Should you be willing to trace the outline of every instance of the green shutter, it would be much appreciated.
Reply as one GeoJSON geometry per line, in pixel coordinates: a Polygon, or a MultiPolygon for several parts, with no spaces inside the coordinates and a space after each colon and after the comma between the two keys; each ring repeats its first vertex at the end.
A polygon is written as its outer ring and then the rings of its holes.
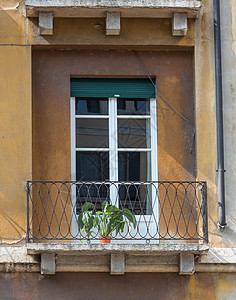
{"type": "Polygon", "coordinates": [[[111,97],[130,98],[155,98],[155,90],[154,86],[150,80],[151,79],[143,79],[105,78],[71,78],[71,97],[92,97],[97,98],[102,97],[107,98],[111,97]]]}

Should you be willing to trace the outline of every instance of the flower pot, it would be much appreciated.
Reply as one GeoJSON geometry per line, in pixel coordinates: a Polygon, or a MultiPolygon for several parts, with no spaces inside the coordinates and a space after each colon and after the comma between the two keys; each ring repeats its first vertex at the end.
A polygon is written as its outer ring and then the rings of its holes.
{"type": "Polygon", "coordinates": [[[107,244],[111,242],[111,236],[100,236],[99,239],[100,239],[100,243],[103,244],[107,244]]]}

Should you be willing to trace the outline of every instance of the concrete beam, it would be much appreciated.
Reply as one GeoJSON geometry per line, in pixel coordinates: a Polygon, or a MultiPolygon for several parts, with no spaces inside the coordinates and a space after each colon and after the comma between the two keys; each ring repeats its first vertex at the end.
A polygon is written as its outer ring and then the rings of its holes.
{"type": "Polygon", "coordinates": [[[112,275],[124,275],[125,271],[125,255],[123,254],[117,254],[113,253],[115,254],[111,254],[111,258],[110,273],[112,275]]]}
{"type": "Polygon", "coordinates": [[[179,274],[182,275],[192,275],[195,271],[195,265],[194,258],[194,254],[190,253],[180,253],[180,267],[179,274]]]}
{"type": "Polygon", "coordinates": [[[56,265],[55,262],[55,254],[53,253],[42,253],[41,256],[41,274],[45,274],[50,275],[48,274],[52,275],[55,274],[56,265]]]}
{"type": "Polygon", "coordinates": [[[106,19],[106,35],[120,35],[121,24],[120,19],[120,12],[107,12],[106,19]]]}
{"type": "Polygon", "coordinates": [[[187,33],[188,26],[187,23],[187,13],[180,13],[175,12],[172,19],[172,35],[175,36],[185,36],[187,33]]]}
{"type": "Polygon", "coordinates": [[[53,35],[53,13],[51,12],[39,12],[39,26],[40,34],[43,35],[53,35]]]}

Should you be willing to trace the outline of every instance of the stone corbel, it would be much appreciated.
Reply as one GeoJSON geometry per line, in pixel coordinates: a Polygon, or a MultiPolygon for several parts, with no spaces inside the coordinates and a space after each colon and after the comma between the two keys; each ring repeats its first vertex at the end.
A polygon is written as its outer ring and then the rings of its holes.
{"type": "Polygon", "coordinates": [[[39,25],[40,35],[53,35],[53,13],[51,12],[39,12],[39,25]]]}
{"type": "Polygon", "coordinates": [[[110,275],[124,275],[125,271],[125,257],[124,253],[111,253],[111,260],[110,271],[110,275]]]}
{"type": "Polygon", "coordinates": [[[194,254],[192,253],[180,253],[180,255],[179,260],[180,258],[179,267],[179,274],[182,275],[192,275],[195,271],[195,267],[194,254]]]}
{"type": "Polygon", "coordinates": [[[41,256],[41,274],[50,275],[54,275],[55,273],[56,268],[55,255],[54,253],[42,253],[41,256]]]}
{"type": "Polygon", "coordinates": [[[188,28],[187,19],[187,13],[180,13],[175,12],[172,19],[172,35],[175,36],[185,36],[187,33],[188,28]]]}
{"type": "Polygon", "coordinates": [[[106,21],[106,35],[120,35],[121,26],[120,17],[120,12],[107,12],[106,21]]]}

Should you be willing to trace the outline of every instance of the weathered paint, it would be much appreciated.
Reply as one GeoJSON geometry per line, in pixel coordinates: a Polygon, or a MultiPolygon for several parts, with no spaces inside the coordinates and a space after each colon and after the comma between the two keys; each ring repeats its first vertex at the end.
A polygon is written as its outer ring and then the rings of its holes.
{"type": "MultiPolygon", "coordinates": [[[[236,208],[235,199],[235,182],[236,178],[235,167],[235,94],[234,87],[235,83],[236,49],[236,2],[231,0],[230,4],[232,9],[228,10],[229,2],[222,1],[223,39],[223,50],[224,93],[224,102],[226,175],[226,193],[227,221],[229,225],[222,234],[217,229],[216,158],[215,104],[214,79],[213,19],[212,1],[203,0],[203,7],[199,19],[188,21],[189,29],[185,38],[172,38],[171,33],[171,21],[158,19],[123,19],[120,37],[105,37],[105,19],[56,19],[54,24],[55,34],[50,37],[40,37],[37,25],[38,19],[29,19],[25,18],[24,1],[6,0],[0,0],[0,44],[18,43],[16,44],[32,43],[36,45],[51,45],[85,47],[96,45],[102,48],[113,47],[133,47],[152,48],[157,46],[180,47],[195,46],[195,78],[196,150],[196,163],[197,179],[208,181],[209,230],[211,246],[226,247],[236,245],[235,213],[236,208]]],[[[31,46],[0,46],[0,113],[0,160],[1,164],[0,183],[1,216],[0,221],[0,237],[3,241],[8,240],[17,241],[26,235],[26,204],[25,183],[27,179],[31,179],[32,160],[31,93],[31,46]]]]}
{"type": "MultiPolygon", "coordinates": [[[[12,242],[19,240],[26,235],[26,191],[25,193],[26,180],[31,178],[32,160],[32,152],[31,105],[31,52],[30,47],[8,46],[0,46],[0,145],[0,241],[9,240],[12,242]]],[[[18,7],[19,1],[0,1],[0,44],[11,43],[15,43],[24,44],[27,39],[25,33],[25,19],[21,11],[18,7]]]]}
{"type": "Polygon", "coordinates": [[[56,300],[66,299],[70,300],[75,299],[94,299],[98,300],[109,299],[149,300],[154,299],[193,300],[202,299],[231,300],[235,299],[236,285],[236,274],[196,274],[191,277],[168,273],[148,273],[138,274],[140,273],[126,274],[123,276],[111,276],[105,273],[57,273],[55,276],[47,277],[37,274],[24,273],[6,274],[0,273],[0,295],[1,299],[22,299],[26,300],[37,299],[45,300],[47,299],[56,300]]]}
{"type": "MultiPolygon", "coordinates": [[[[207,181],[208,187],[209,229],[211,246],[232,247],[236,245],[236,216],[235,187],[236,178],[235,167],[235,117],[236,111],[235,102],[236,54],[236,4],[234,0],[222,2],[222,18],[224,94],[224,120],[226,172],[226,202],[228,227],[222,234],[217,230],[216,163],[216,139],[214,75],[213,22],[212,1],[205,0],[198,20],[188,20],[188,31],[185,38],[171,37],[171,19],[122,19],[122,28],[120,37],[105,37],[105,19],[55,19],[53,37],[40,37],[36,18],[29,19],[25,17],[24,1],[8,0],[0,0],[0,44],[25,44],[32,43],[35,47],[44,46],[66,48],[72,46],[76,48],[139,48],[143,50],[155,50],[159,47],[182,50],[186,50],[186,47],[194,47],[196,139],[196,171],[197,179],[207,181]]],[[[32,101],[31,88],[31,46],[7,46],[1,45],[0,50],[0,222],[0,241],[16,242],[26,236],[26,180],[32,178],[32,169],[47,171],[44,167],[32,162],[32,121],[31,107],[32,101]]],[[[127,274],[123,276],[112,277],[107,274],[82,273],[66,274],[61,273],[49,278],[43,277],[36,273],[6,274],[0,272],[0,298],[5,299],[145,299],[236,299],[236,274],[198,273],[190,277],[181,277],[176,274],[163,273],[135,274],[127,274]]],[[[160,165],[160,172],[165,175],[165,179],[183,179],[177,177],[182,171],[185,158],[173,151],[169,156],[168,165],[160,165]],[[169,172],[174,163],[175,176],[170,178],[169,172]]],[[[173,98],[173,91],[167,89],[172,85],[183,85],[184,79],[192,72],[188,62],[187,72],[182,79],[178,76],[173,76],[162,68],[162,73],[167,72],[158,86],[170,102],[173,98]]],[[[51,52],[53,60],[45,60],[46,66],[42,64],[42,68],[35,69],[40,63],[34,63],[34,72],[38,73],[47,68],[55,68],[55,56],[65,57],[65,52],[51,52]]],[[[50,160],[57,170],[58,166],[57,162],[70,151],[68,144],[56,152],[55,160],[50,160]]],[[[160,160],[168,155],[168,142],[162,139],[160,131],[160,141],[163,145],[159,152],[160,160]]],[[[68,108],[65,103],[56,110],[61,114],[61,118],[69,120],[68,108]]],[[[45,102],[45,114],[43,118],[55,123],[55,115],[49,114],[48,107],[45,102]]],[[[59,179],[70,179],[70,165],[64,164],[64,170],[66,175],[59,179]]],[[[66,84],[63,77],[58,77],[65,89],[64,93],[68,94],[69,71],[66,84]]],[[[50,91],[50,103],[58,104],[54,92],[50,91]]],[[[162,132],[168,132],[170,139],[175,138],[174,134],[167,126],[162,132]]],[[[59,121],[60,134],[68,135],[68,128],[62,128],[59,121]]],[[[161,101],[159,110],[166,114],[167,109],[161,101]]],[[[53,180],[51,171],[43,174],[53,180]]],[[[105,67],[106,61],[102,58],[99,63],[105,67]]],[[[180,102],[177,108],[185,111],[180,102]]],[[[178,89],[179,101],[181,100],[181,91],[178,89]]],[[[52,133],[51,143],[56,144],[52,133]]],[[[145,60],[150,57],[144,52],[145,60]]],[[[11,273],[11,266],[5,270],[11,273]]],[[[177,54],[185,56],[186,52],[177,54]]],[[[58,82],[53,76],[52,81],[58,82]]],[[[73,73],[78,75],[78,69],[73,73]]],[[[190,174],[194,169],[192,164],[190,174]]],[[[187,63],[183,58],[182,63],[187,63]]],[[[150,62],[148,67],[152,69],[150,62]]],[[[161,61],[160,65],[166,63],[161,61]]]]}
{"type": "Polygon", "coordinates": [[[215,276],[215,283],[216,289],[217,299],[222,300],[232,300],[236,299],[236,279],[235,274],[218,274],[218,276],[215,276]]]}
{"type": "MultiPolygon", "coordinates": [[[[146,76],[145,72],[135,54],[131,51],[117,51],[113,50],[107,51],[59,51],[35,50],[33,54],[33,180],[71,180],[70,127],[70,76],[121,76],[125,77],[146,76]]],[[[194,127],[175,114],[158,96],[157,105],[159,172],[158,180],[183,180],[194,181],[196,177],[195,172],[195,154],[194,127]]],[[[193,78],[193,56],[192,51],[167,52],[161,51],[140,52],[140,56],[151,75],[156,77],[158,87],[174,107],[194,123],[193,78]]],[[[167,201],[162,206],[166,219],[170,218],[169,230],[176,231],[176,222],[171,216],[170,207],[167,201]]],[[[164,236],[167,230],[165,220],[161,217],[160,226],[160,234],[164,236]]],[[[179,220],[179,233],[183,235],[186,231],[185,221],[179,220]]],[[[189,235],[195,234],[195,224],[189,220],[189,235]]],[[[173,200],[175,191],[169,189],[169,197],[173,200]]],[[[47,224],[44,218],[40,229],[43,230],[42,226],[46,226],[45,231],[47,232],[47,224]]],[[[159,191],[161,201],[164,200],[163,189],[159,191]]],[[[175,205],[176,214],[180,216],[179,206],[175,205]]],[[[58,226],[54,217],[51,226],[58,226]]],[[[36,211],[40,220],[43,212],[36,211]]],[[[52,210],[52,205],[48,203],[47,209],[52,210]]],[[[67,204],[67,214],[70,215],[70,208],[67,204]]],[[[185,206],[182,211],[186,211],[190,208],[185,206]]],[[[51,196],[52,201],[56,201],[56,197],[51,196]]],[[[35,220],[36,228],[39,223],[35,220]]],[[[58,209],[56,214],[60,215],[58,209]]]]}

